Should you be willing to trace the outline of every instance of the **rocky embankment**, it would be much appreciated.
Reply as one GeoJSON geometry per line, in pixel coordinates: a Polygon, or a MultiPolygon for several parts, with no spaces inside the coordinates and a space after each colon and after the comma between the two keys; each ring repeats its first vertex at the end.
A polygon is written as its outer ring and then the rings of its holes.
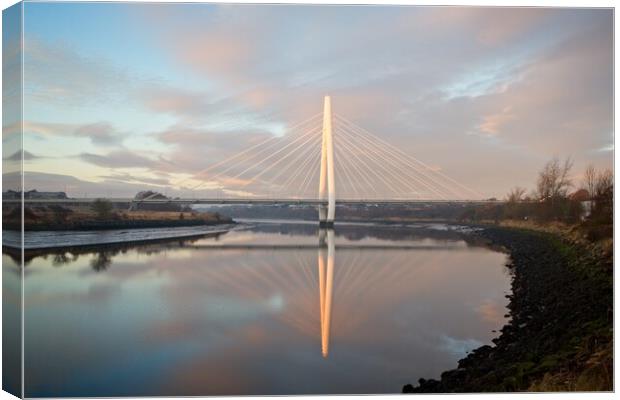
{"type": "Polygon", "coordinates": [[[403,393],[538,391],[609,391],[613,389],[613,258],[611,254],[599,251],[596,246],[587,246],[547,233],[513,228],[491,227],[477,233],[495,245],[504,247],[511,257],[509,268],[513,271],[512,293],[509,297],[510,322],[502,328],[500,336],[493,340],[494,345],[480,347],[458,362],[458,368],[443,373],[440,379],[420,379],[417,387],[410,384],[403,386],[403,393]]]}

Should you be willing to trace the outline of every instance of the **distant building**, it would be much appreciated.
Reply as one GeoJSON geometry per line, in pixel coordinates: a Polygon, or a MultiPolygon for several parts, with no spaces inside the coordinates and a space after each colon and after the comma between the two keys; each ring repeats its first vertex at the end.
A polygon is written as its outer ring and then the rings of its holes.
{"type": "Polygon", "coordinates": [[[585,201],[589,201],[590,199],[590,195],[587,189],[580,189],[569,195],[569,199],[582,202],[585,201]]]}
{"type": "MultiPolygon", "coordinates": [[[[40,192],[35,189],[28,191],[24,192],[24,199],[67,199],[68,197],[65,192],[40,192]]],[[[3,192],[3,199],[21,199],[21,192],[17,191],[10,190],[3,192]]]]}
{"type": "Polygon", "coordinates": [[[590,199],[590,193],[585,189],[580,189],[569,195],[569,199],[574,201],[578,201],[581,203],[582,209],[581,219],[583,220],[587,218],[591,215],[593,203],[590,199]]]}

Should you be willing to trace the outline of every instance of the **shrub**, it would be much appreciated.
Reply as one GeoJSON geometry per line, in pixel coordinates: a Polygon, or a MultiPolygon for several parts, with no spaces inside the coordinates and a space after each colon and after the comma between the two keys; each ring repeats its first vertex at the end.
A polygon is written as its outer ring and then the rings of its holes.
{"type": "Polygon", "coordinates": [[[96,215],[98,219],[105,219],[110,217],[113,206],[110,201],[106,199],[98,198],[92,203],[90,208],[96,215]]]}

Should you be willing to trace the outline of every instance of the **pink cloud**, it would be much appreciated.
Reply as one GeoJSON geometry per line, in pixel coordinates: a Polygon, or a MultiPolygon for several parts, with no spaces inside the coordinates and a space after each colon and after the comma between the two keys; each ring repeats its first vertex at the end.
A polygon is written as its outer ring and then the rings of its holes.
{"type": "Polygon", "coordinates": [[[478,130],[484,134],[491,136],[494,136],[498,134],[503,125],[510,121],[515,119],[516,117],[512,112],[512,107],[508,106],[502,109],[501,112],[489,115],[484,117],[482,123],[478,126],[478,130]]]}

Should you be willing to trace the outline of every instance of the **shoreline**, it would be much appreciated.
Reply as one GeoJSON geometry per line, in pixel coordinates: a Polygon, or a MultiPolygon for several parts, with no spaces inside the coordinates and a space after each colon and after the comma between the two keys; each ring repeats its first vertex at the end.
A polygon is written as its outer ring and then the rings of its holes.
{"type": "Polygon", "coordinates": [[[499,331],[500,335],[493,340],[494,346],[485,345],[474,350],[458,362],[457,368],[442,373],[439,379],[419,379],[417,387],[407,383],[402,389],[403,393],[448,393],[538,391],[613,391],[613,259],[608,255],[603,257],[590,247],[553,233],[510,227],[487,226],[476,234],[495,246],[501,246],[510,256],[508,267],[512,272],[512,294],[508,295],[510,321],[499,331]]]}
{"type": "MultiPolygon", "coordinates": [[[[106,235],[117,234],[110,239],[102,241],[95,239],[81,243],[77,242],[46,245],[30,245],[26,243],[22,246],[12,244],[3,237],[2,249],[3,253],[12,254],[20,253],[23,246],[24,253],[33,254],[38,252],[55,251],[62,249],[90,248],[95,249],[107,247],[112,247],[124,244],[131,245],[136,245],[169,241],[196,239],[204,237],[215,236],[223,234],[229,231],[237,225],[236,223],[220,223],[207,225],[178,227],[168,227],[169,229],[190,228],[184,231],[164,231],[166,227],[159,227],[153,228],[160,231],[150,231],[142,232],[142,229],[133,229],[126,230],[118,229],[119,233],[111,230],[104,230],[100,231],[94,230],[72,231],[30,231],[35,234],[54,233],[70,235],[75,234],[81,234],[92,235],[100,233],[106,235]],[[209,227],[214,229],[202,231],[191,230],[191,228],[199,228],[202,227],[209,227]],[[123,235],[129,234],[138,234],[135,238],[124,236],[123,235]],[[222,226],[222,229],[217,229],[218,224],[222,226]]],[[[11,231],[17,234],[20,234],[16,231],[11,231]]]]}
{"type": "MultiPolygon", "coordinates": [[[[212,226],[226,224],[234,224],[235,220],[229,219],[216,220],[194,219],[130,219],[108,220],[88,220],[71,222],[55,223],[37,223],[27,224],[23,227],[25,232],[58,231],[94,231],[103,230],[126,229],[168,228],[206,226],[212,226]]],[[[20,231],[22,226],[9,223],[5,223],[2,230],[15,231],[20,231]]]]}
{"type": "MultiPolygon", "coordinates": [[[[70,246],[44,247],[23,250],[26,261],[38,256],[59,253],[74,253],[79,254],[95,252],[119,251],[140,246],[156,245],[189,241],[193,241],[204,238],[216,237],[229,231],[223,230],[192,235],[173,237],[117,242],[113,242],[98,244],[89,244],[70,246]]],[[[16,257],[20,257],[21,253],[19,248],[7,246],[3,244],[2,249],[3,254],[16,257]]]]}

